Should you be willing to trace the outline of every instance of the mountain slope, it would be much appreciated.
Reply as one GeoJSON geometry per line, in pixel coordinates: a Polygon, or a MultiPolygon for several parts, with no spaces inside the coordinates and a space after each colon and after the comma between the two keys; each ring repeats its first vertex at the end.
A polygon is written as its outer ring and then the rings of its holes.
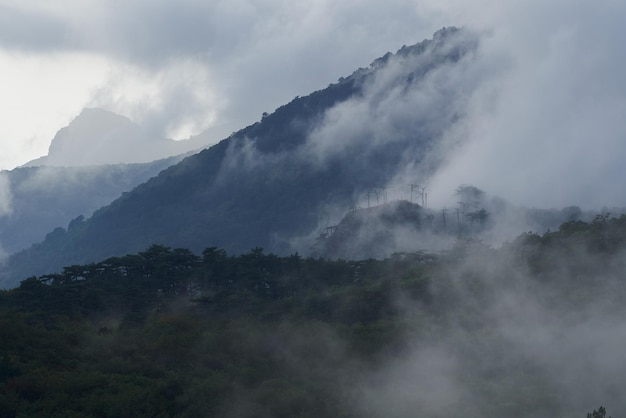
{"type": "Polygon", "coordinates": [[[67,225],[69,221],[79,216],[89,217],[97,209],[111,202],[127,191],[155,176],[164,169],[181,160],[183,157],[172,157],[143,164],[121,164],[84,167],[22,167],[1,173],[10,192],[10,210],[0,216],[0,247],[8,254],[14,253],[44,239],[45,235],[55,227],[67,225]]]}
{"type": "Polygon", "coordinates": [[[357,204],[367,190],[388,184],[403,174],[426,175],[436,168],[441,157],[435,150],[444,132],[462,117],[463,100],[469,92],[459,89],[454,76],[472,56],[478,42],[472,34],[450,27],[437,32],[433,38],[376,59],[368,69],[361,69],[322,90],[305,97],[300,97],[216,145],[184,160],[94,214],[92,218],[73,226],[69,231],[57,230],[42,243],[11,258],[3,274],[5,285],[12,285],[27,276],[57,270],[64,265],[88,262],[141,250],[154,243],[184,247],[197,251],[209,246],[221,247],[232,253],[239,253],[258,246],[280,253],[308,249],[319,227],[331,216],[357,204]]]}

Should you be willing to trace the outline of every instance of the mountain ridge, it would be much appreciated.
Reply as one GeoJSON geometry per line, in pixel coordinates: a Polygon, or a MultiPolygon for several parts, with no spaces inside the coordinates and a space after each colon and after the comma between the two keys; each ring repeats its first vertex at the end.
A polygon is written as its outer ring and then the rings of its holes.
{"type": "Polygon", "coordinates": [[[70,221],[78,216],[89,217],[99,208],[110,203],[123,193],[144,182],[169,166],[181,160],[183,156],[176,156],[147,163],[123,164],[113,164],[94,166],[76,166],[72,167],[42,166],[19,167],[9,171],[0,172],[10,193],[10,211],[0,215],[0,247],[10,255],[44,239],[45,235],[54,228],[67,225],[70,221]]]}
{"type": "Polygon", "coordinates": [[[58,230],[43,242],[11,258],[2,274],[4,284],[13,283],[30,275],[55,271],[66,265],[88,262],[141,250],[154,243],[200,251],[209,246],[222,247],[230,253],[242,253],[256,246],[281,254],[308,249],[325,217],[340,213],[357,203],[365,191],[389,183],[407,166],[426,172],[432,171],[440,161],[432,158],[423,164],[444,131],[460,117],[456,106],[445,106],[457,92],[445,83],[457,63],[472,54],[479,44],[474,34],[455,28],[447,28],[437,32],[434,38],[374,61],[369,68],[358,70],[326,88],[295,99],[215,145],[185,159],[96,212],[91,218],[76,224],[70,231],[58,230]],[[434,93],[429,87],[432,82],[438,83],[434,93]]]}
{"type": "Polygon", "coordinates": [[[156,136],[135,123],[125,116],[120,115],[104,109],[96,108],[84,108],[69,124],[58,131],[52,140],[47,155],[38,158],[26,163],[21,167],[44,166],[91,166],[124,163],[128,164],[139,163],[146,163],[198,150],[208,145],[207,139],[200,135],[184,140],[177,141],[156,136]]]}

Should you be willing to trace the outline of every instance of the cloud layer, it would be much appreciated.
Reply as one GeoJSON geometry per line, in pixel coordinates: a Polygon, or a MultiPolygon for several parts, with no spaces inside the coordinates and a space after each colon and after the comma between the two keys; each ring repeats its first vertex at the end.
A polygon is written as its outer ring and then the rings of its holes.
{"type": "Polygon", "coordinates": [[[483,43],[483,57],[504,70],[474,96],[474,104],[460,134],[470,138],[462,152],[450,157],[450,166],[432,181],[434,187],[451,189],[462,180],[520,203],[544,207],[577,204],[588,207],[603,205],[625,205],[626,200],[616,184],[624,174],[626,124],[621,116],[626,108],[626,82],[622,76],[626,62],[622,40],[625,31],[616,16],[626,16],[626,6],[616,2],[591,3],[580,1],[566,3],[555,1],[539,7],[490,5],[496,17],[510,17],[514,12],[518,19],[503,20],[513,26],[495,25],[491,35],[483,43]]]}

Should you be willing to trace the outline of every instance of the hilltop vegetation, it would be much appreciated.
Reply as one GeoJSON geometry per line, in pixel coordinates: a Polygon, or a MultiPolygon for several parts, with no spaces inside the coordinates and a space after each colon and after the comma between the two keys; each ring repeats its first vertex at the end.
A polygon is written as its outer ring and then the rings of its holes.
{"type": "Polygon", "coordinates": [[[336,261],[267,254],[259,248],[235,257],[213,246],[196,255],[189,250],[155,246],[137,254],[111,258],[98,263],[68,266],[61,273],[28,278],[16,289],[0,292],[0,408],[2,416],[151,417],[159,416],[288,417],[302,416],[355,417],[533,416],[580,417],[603,404],[622,412],[626,407],[622,394],[626,372],[618,342],[625,336],[623,299],[626,295],[626,215],[613,220],[603,216],[590,223],[572,221],[545,235],[525,234],[497,250],[474,241],[459,242],[453,250],[438,254],[403,253],[384,260],[336,261]]]}

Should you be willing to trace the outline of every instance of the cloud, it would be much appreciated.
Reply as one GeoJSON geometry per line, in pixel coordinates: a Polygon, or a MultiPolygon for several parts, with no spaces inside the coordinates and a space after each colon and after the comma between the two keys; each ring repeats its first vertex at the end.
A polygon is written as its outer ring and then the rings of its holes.
{"type": "MultiPolygon", "coordinates": [[[[120,114],[126,115],[135,122],[145,128],[148,134],[156,138],[165,137],[176,139],[185,139],[204,130],[213,125],[221,125],[217,118],[217,111],[223,107],[227,100],[218,96],[219,90],[207,67],[194,59],[186,59],[173,62],[155,72],[143,68],[124,65],[114,69],[110,74],[107,82],[96,90],[89,104],[90,106],[116,110],[120,114]]],[[[226,136],[228,127],[217,131],[222,135],[226,136]]]]}
{"type": "Polygon", "coordinates": [[[34,10],[29,12],[16,8],[0,5],[0,44],[18,50],[46,50],[62,48],[65,42],[64,40],[67,29],[62,20],[34,10]]]}
{"type": "Polygon", "coordinates": [[[357,382],[361,386],[362,396],[356,404],[356,408],[362,416],[383,416],[393,418],[401,418],[413,416],[455,416],[461,408],[466,414],[470,409],[470,401],[468,391],[461,383],[459,377],[461,370],[459,366],[459,359],[449,352],[448,347],[434,345],[430,347],[424,346],[397,360],[392,360],[383,368],[371,374],[365,382],[357,382]]]}
{"type": "Polygon", "coordinates": [[[626,62],[621,41],[625,32],[617,16],[625,16],[626,6],[616,2],[589,3],[580,1],[566,4],[556,1],[541,5],[541,11],[533,4],[522,7],[494,6],[493,17],[503,17],[502,24],[491,23],[494,28],[492,36],[485,39],[482,52],[485,60],[497,56],[507,57],[502,73],[485,89],[476,90],[465,129],[456,133],[470,139],[464,149],[449,158],[449,166],[432,181],[434,188],[451,190],[461,182],[471,183],[517,203],[545,207],[563,206],[573,204],[589,207],[626,204],[617,182],[625,174],[622,162],[626,156],[623,139],[626,135],[626,124],[620,116],[626,108],[626,83],[622,76],[626,62]],[[510,23],[511,14],[517,12],[518,18],[510,23]]]}
{"type": "MultiPolygon", "coordinates": [[[[10,68],[16,68],[17,56],[28,57],[29,82],[20,83],[21,76],[10,79],[23,87],[1,108],[10,109],[19,101],[21,110],[4,129],[2,149],[0,164],[6,167],[20,155],[39,156],[52,136],[85,106],[101,106],[147,124],[162,136],[184,137],[210,127],[213,142],[259,119],[262,112],[269,112],[295,97],[321,88],[386,53],[428,37],[441,26],[460,25],[485,34],[475,72],[449,86],[467,90],[463,110],[465,117],[442,135],[447,141],[467,143],[462,152],[447,156],[448,168],[430,181],[432,202],[445,204],[458,184],[471,183],[515,202],[538,206],[588,205],[625,205],[617,186],[623,175],[625,90],[624,18],[626,6],[616,1],[563,0],[512,2],[485,0],[470,3],[460,0],[434,1],[393,0],[384,4],[370,0],[335,2],[325,0],[297,3],[281,0],[265,0],[153,2],[90,1],[45,2],[28,0],[3,2],[0,58],[10,68]],[[58,64],[81,83],[74,85],[49,76],[44,86],[29,68],[58,68],[58,64]],[[479,89],[471,91],[479,69],[487,71],[479,89]],[[52,85],[65,87],[60,94],[52,85]]],[[[375,115],[386,110],[354,101],[334,112],[375,115]]],[[[398,115],[396,120],[377,119],[382,125],[365,125],[375,129],[361,138],[377,140],[385,124],[407,122],[398,115]]],[[[350,129],[337,115],[336,135],[350,129]]],[[[400,106],[402,101],[384,103],[400,106]]]]}
{"type": "MultiPolygon", "coordinates": [[[[49,110],[53,106],[25,106],[12,121],[13,138],[25,149],[12,149],[4,143],[5,167],[19,155],[29,154],[31,159],[41,155],[46,146],[28,145],[27,140],[34,137],[38,145],[50,140],[56,130],[64,126],[86,106],[101,106],[129,117],[136,122],[154,123],[153,130],[163,136],[184,137],[207,128],[213,128],[212,140],[217,141],[230,133],[258,120],[264,111],[270,112],[293,98],[323,87],[389,50],[430,36],[434,28],[420,21],[411,0],[395,0],[384,7],[370,0],[337,4],[329,1],[317,1],[299,4],[282,0],[205,2],[189,0],[174,3],[162,1],[105,2],[96,0],[59,2],[4,1],[5,16],[11,16],[15,23],[2,28],[0,54],[10,67],[15,67],[15,55],[20,54],[32,60],[27,68],[45,68],[59,56],[95,57],[102,61],[95,70],[76,62],[66,63],[63,67],[71,76],[90,80],[88,84],[75,87],[48,76],[46,86],[13,97],[32,104],[42,98],[40,92],[50,90],[49,86],[64,86],[66,94],[46,93],[46,98],[54,97],[57,103],[55,109],[75,109],[72,113],[64,112],[55,124],[49,110]],[[31,119],[52,119],[43,130],[31,131],[31,119]],[[25,32],[22,27],[51,27],[40,33],[36,30],[25,32]]],[[[41,84],[36,76],[16,77],[41,84]]]]}
{"type": "Polygon", "coordinates": [[[0,132],[0,167],[10,167],[45,154],[55,133],[77,116],[88,102],[93,91],[98,85],[106,80],[107,62],[101,57],[91,54],[72,52],[54,52],[38,54],[29,54],[23,51],[4,51],[0,50],[0,65],[3,69],[3,75],[0,79],[0,90],[4,93],[0,102],[0,112],[3,116],[3,123],[0,132]]]}
{"type": "Polygon", "coordinates": [[[622,311],[624,253],[592,255],[582,250],[576,257],[558,256],[557,251],[541,248],[549,253],[553,269],[544,266],[540,275],[530,275],[522,249],[510,254],[506,249],[467,248],[466,256],[444,257],[446,263],[427,271],[433,304],[400,297],[398,303],[404,313],[405,334],[407,341],[396,351],[348,382],[358,395],[354,403],[360,416],[455,416],[480,417],[498,415],[527,417],[536,416],[576,416],[604,404],[617,411],[626,409],[626,402],[620,390],[624,384],[623,344],[626,334],[622,311]],[[577,271],[582,264],[589,275],[577,271]]]}
{"type": "Polygon", "coordinates": [[[309,135],[305,151],[313,159],[322,164],[339,156],[345,158],[349,153],[355,156],[376,152],[400,143],[404,148],[402,152],[406,155],[404,164],[423,160],[434,142],[440,138],[464,114],[468,99],[481,81],[472,58],[478,41],[474,33],[464,31],[448,35],[443,47],[431,43],[423,53],[408,53],[400,51],[382,62],[374,62],[371,68],[377,70],[363,79],[363,92],[355,97],[336,105],[326,112],[322,121],[309,135]],[[463,51],[463,59],[453,62],[450,58],[455,47],[463,51]]]}

